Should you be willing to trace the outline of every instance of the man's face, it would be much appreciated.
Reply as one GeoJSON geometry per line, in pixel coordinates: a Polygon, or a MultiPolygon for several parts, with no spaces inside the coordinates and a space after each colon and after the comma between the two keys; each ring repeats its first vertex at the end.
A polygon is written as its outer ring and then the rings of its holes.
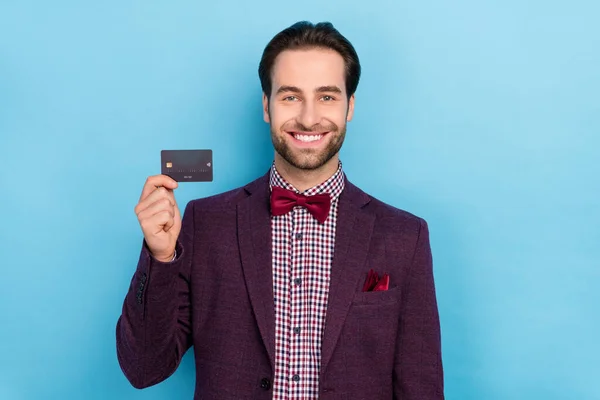
{"type": "Polygon", "coordinates": [[[338,160],[338,153],[343,143],[346,130],[346,123],[353,117],[354,95],[348,100],[345,84],[345,67],[343,58],[335,51],[324,49],[311,49],[309,50],[287,50],[278,55],[272,70],[272,91],[269,98],[263,94],[264,121],[270,124],[272,142],[278,155],[293,167],[304,170],[313,170],[338,160]]]}

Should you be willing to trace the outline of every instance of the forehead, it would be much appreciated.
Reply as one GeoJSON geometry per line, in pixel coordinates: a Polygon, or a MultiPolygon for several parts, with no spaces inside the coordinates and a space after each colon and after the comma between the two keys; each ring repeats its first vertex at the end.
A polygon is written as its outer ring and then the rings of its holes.
{"type": "Polygon", "coordinates": [[[273,89],[276,90],[279,86],[286,85],[296,86],[302,89],[311,89],[317,87],[335,85],[345,91],[345,65],[342,56],[334,50],[316,48],[314,49],[292,50],[286,50],[278,55],[273,66],[272,75],[273,89]]]}

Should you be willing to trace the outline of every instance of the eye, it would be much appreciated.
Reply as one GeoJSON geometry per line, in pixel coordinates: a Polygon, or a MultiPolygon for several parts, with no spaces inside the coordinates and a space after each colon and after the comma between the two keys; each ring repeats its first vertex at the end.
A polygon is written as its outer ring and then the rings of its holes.
{"type": "Polygon", "coordinates": [[[332,96],[326,95],[324,95],[321,99],[327,102],[335,100],[332,96]]]}
{"type": "Polygon", "coordinates": [[[289,96],[287,96],[283,98],[283,101],[295,101],[299,99],[295,96],[291,95],[289,96]]]}

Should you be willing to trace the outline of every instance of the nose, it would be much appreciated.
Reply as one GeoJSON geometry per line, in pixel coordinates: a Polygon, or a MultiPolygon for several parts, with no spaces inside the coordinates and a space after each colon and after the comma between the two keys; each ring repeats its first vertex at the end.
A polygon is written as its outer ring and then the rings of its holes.
{"type": "Polygon", "coordinates": [[[309,101],[303,103],[301,111],[297,121],[307,128],[310,128],[316,124],[320,121],[320,117],[318,114],[318,108],[311,102],[307,102],[309,101]]]}

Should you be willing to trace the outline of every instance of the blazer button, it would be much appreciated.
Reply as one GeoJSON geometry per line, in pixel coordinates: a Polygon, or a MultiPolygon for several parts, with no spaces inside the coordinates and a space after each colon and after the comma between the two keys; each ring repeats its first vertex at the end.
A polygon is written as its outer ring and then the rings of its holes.
{"type": "Polygon", "coordinates": [[[269,390],[271,385],[271,383],[269,379],[268,378],[264,378],[261,380],[260,387],[265,390],[269,390]]]}

